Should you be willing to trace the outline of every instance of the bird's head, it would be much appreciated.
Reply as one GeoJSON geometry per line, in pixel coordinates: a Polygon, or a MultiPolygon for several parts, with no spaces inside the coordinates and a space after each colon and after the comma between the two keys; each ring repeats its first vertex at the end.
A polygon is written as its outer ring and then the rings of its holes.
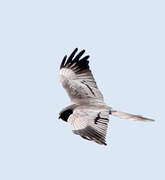
{"type": "Polygon", "coordinates": [[[59,119],[61,119],[66,122],[67,122],[69,117],[73,112],[73,110],[72,109],[68,109],[66,110],[62,110],[59,114],[59,119]]]}

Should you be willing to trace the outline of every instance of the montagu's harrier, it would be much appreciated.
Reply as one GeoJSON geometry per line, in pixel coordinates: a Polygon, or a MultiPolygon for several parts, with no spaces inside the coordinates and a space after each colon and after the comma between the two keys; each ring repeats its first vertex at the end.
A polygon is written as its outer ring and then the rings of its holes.
{"type": "Polygon", "coordinates": [[[59,114],[59,118],[65,121],[70,123],[72,128],[73,132],[74,133],[81,136],[82,138],[96,142],[96,143],[106,145],[105,139],[109,120],[109,115],[113,115],[120,118],[132,120],[137,121],[154,121],[139,115],[135,115],[115,110],[105,104],[102,94],[98,88],[95,80],[89,67],[89,60],[89,55],[82,57],[85,51],[84,49],[77,54],[78,49],[76,48],[69,57],[65,56],[62,61],[60,68],[60,81],[67,92],[71,100],[72,104],[62,110],[59,114]]]}

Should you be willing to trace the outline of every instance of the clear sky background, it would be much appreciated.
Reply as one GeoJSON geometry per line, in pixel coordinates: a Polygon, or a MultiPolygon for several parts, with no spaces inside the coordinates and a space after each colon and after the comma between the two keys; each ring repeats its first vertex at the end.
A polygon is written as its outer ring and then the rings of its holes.
{"type": "Polygon", "coordinates": [[[165,87],[165,5],[163,0],[137,0],[89,1],[85,0],[81,1],[72,0],[68,1],[42,0],[15,1],[7,0],[0,0],[0,7],[0,132],[0,180],[52,180],[63,179],[82,180],[86,179],[105,180],[144,180],[164,180],[165,155],[164,140],[165,135],[164,131],[165,87]],[[138,123],[111,117],[108,130],[107,139],[108,146],[100,146],[95,143],[84,140],[72,133],[70,125],[58,119],[58,113],[64,107],[70,104],[69,98],[60,84],[58,79],[61,60],[65,54],[69,54],[76,47],[86,49],[86,53],[90,55],[90,65],[98,85],[104,96],[106,103],[114,108],[128,112],[139,114],[155,119],[156,123],[138,123]]]}

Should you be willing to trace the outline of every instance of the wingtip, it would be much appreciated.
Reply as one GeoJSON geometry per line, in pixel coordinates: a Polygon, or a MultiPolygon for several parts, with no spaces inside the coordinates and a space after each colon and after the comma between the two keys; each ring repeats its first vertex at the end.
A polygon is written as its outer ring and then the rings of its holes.
{"type": "Polygon", "coordinates": [[[85,49],[83,49],[80,51],[84,53],[83,54],[85,53],[85,49]]]}
{"type": "MultiPolygon", "coordinates": [[[[73,50],[77,52],[79,48],[77,47],[73,50]]],[[[85,53],[85,49],[83,49],[79,51],[84,51],[85,53]]]]}
{"type": "Polygon", "coordinates": [[[107,146],[107,142],[106,144],[105,141],[103,145],[107,146]]]}
{"type": "Polygon", "coordinates": [[[88,60],[90,57],[91,56],[87,55],[80,60],[83,61],[85,60],[86,61],[90,61],[88,60]]]}
{"type": "Polygon", "coordinates": [[[67,57],[67,55],[65,55],[60,66],[60,69],[63,67],[66,61],[67,57]]]}
{"type": "Polygon", "coordinates": [[[68,68],[74,64],[74,69],[76,65],[77,67],[76,71],[77,71],[81,70],[80,71],[85,68],[85,69],[89,69],[89,65],[88,67],[89,62],[88,60],[90,56],[88,55],[87,55],[83,57],[82,57],[85,52],[85,49],[83,49],[78,53],[77,54],[78,48],[76,47],[72,53],[68,57],[65,55],[62,61],[60,68],[61,69],[65,67],[68,68]]]}
{"type": "Polygon", "coordinates": [[[73,52],[76,53],[78,50],[78,48],[76,47],[73,52]]]}

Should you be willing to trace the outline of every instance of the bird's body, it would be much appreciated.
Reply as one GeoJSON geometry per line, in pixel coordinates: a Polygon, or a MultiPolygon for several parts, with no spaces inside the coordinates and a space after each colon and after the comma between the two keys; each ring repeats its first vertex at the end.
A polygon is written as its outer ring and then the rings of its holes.
{"type": "Polygon", "coordinates": [[[73,132],[78,135],[88,140],[92,140],[99,144],[103,144],[106,145],[105,140],[109,119],[109,115],[111,114],[121,118],[134,120],[141,121],[148,121],[152,119],[145,118],[141,116],[122,112],[115,110],[105,104],[102,94],[98,88],[94,78],[89,67],[89,62],[88,60],[89,56],[82,57],[85,51],[85,50],[80,51],[75,57],[75,53],[79,50],[76,48],[69,57],[65,56],[61,64],[60,71],[60,81],[67,92],[71,100],[72,104],[62,110],[59,114],[61,119],[71,124],[73,132]]]}

